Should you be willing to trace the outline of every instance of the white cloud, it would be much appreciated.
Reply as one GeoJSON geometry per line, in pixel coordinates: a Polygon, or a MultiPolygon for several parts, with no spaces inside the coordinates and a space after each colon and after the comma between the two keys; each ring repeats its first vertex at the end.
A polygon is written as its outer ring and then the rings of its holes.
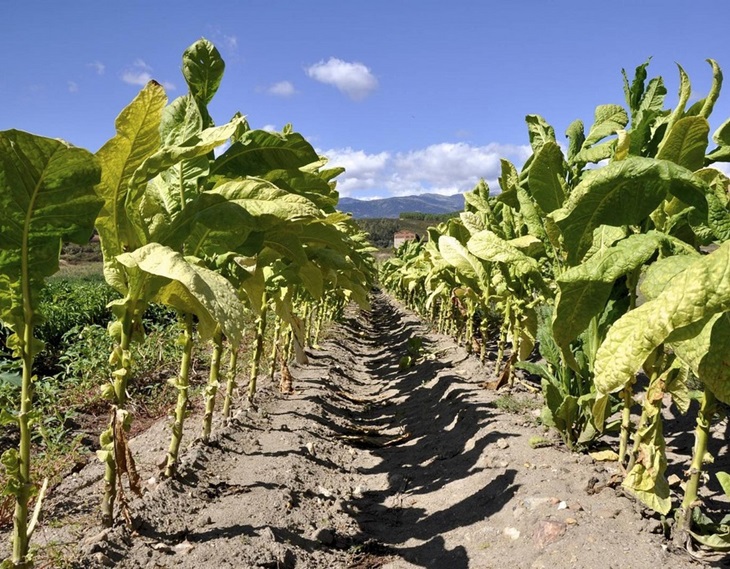
{"type": "Polygon", "coordinates": [[[236,52],[238,48],[238,41],[236,35],[227,35],[223,34],[222,39],[225,46],[228,50],[232,52],[236,52]]]}
{"type": "Polygon", "coordinates": [[[95,61],[88,64],[87,63],[87,67],[90,67],[94,69],[98,75],[103,75],[105,71],[105,65],[99,61],[95,61]]]}
{"type": "Polygon", "coordinates": [[[357,101],[362,100],[378,87],[378,80],[366,65],[356,62],[346,62],[337,58],[331,57],[327,62],[321,61],[305,69],[308,76],[317,81],[334,86],[353,100],[357,101]]]}
{"type": "Polygon", "coordinates": [[[338,178],[338,189],[342,196],[365,198],[375,195],[399,196],[426,193],[452,194],[472,190],[481,177],[485,179],[494,193],[499,191],[497,180],[501,171],[500,158],[507,158],[520,168],[531,152],[530,146],[502,145],[494,143],[483,146],[474,146],[464,143],[439,143],[420,149],[396,153],[383,152],[371,154],[350,148],[325,150],[320,153],[328,157],[330,166],[341,166],[346,168],[346,172],[338,178]]]}
{"type": "Polygon", "coordinates": [[[68,81],[67,83],[68,87],[68,91],[71,93],[75,93],[79,91],[78,85],[76,82],[72,81],[68,81]]]}
{"type": "Polygon", "coordinates": [[[278,128],[275,125],[271,124],[266,124],[259,129],[269,132],[278,132],[278,128]]]}
{"type": "Polygon", "coordinates": [[[266,89],[266,92],[272,95],[283,97],[290,97],[296,93],[294,86],[291,82],[287,81],[281,81],[272,85],[266,89]]]}
{"type": "MultiPolygon", "coordinates": [[[[152,75],[153,68],[141,59],[137,59],[134,63],[123,72],[121,76],[122,81],[130,85],[145,86],[150,80],[155,79],[152,75]]],[[[160,83],[166,90],[171,91],[176,89],[175,85],[168,81],[159,81],[160,83]]]]}

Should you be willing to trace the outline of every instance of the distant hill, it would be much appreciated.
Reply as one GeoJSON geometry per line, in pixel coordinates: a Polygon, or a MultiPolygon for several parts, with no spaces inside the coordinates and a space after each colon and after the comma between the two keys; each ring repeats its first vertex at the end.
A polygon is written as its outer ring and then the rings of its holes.
{"type": "Polygon", "coordinates": [[[418,195],[368,200],[363,200],[344,197],[339,200],[338,210],[352,214],[354,218],[398,218],[400,213],[407,212],[432,213],[436,214],[456,212],[464,210],[464,199],[463,194],[456,194],[449,196],[434,194],[422,194],[418,195]]]}

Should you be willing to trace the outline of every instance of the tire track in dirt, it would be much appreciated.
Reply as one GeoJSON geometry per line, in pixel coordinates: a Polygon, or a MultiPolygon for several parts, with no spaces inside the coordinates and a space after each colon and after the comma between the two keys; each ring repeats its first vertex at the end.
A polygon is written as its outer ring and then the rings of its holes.
{"type": "MultiPolygon", "coordinates": [[[[343,323],[333,326],[321,348],[309,350],[309,365],[293,366],[295,394],[282,395],[271,382],[261,381],[257,410],[242,410],[229,425],[217,424],[211,444],[193,443],[184,453],[177,478],[159,482],[155,465],[164,454],[168,432],[163,421],[131,443],[148,482],[145,497],[131,501],[133,531],[121,524],[108,531],[95,525],[100,491],[100,467],[93,463],[55,490],[35,542],[76,557],[75,567],[351,568],[368,569],[528,567],[696,567],[690,560],[666,552],[652,525],[629,500],[604,487],[613,472],[585,456],[572,455],[557,448],[530,448],[528,437],[543,433],[530,415],[503,413],[494,402],[501,396],[479,387],[490,373],[449,339],[430,333],[426,326],[383,294],[373,294],[371,313],[349,309],[343,323]],[[411,367],[401,370],[400,361],[408,352],[408,339],[422,338],[424,356],[411,367]]],[[[189,418],[188,442],[197,434],[199,418],[189,418]]],[[[527,394],[514,395],[536,406],[539,401],[527,394]]]]}

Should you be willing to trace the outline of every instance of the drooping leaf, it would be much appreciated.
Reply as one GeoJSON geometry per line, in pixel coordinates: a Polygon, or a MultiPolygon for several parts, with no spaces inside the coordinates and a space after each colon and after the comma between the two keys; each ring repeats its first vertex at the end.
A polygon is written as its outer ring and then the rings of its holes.
{"type": "Polygon", "coordinates": [[[470,253],[479,258],[488,262],[505,264],[519,276],[524,276],[531,273],[539,273],[539,266],[536,260],[524,254],[518,249],[499,237],[490,230],[485,230],[472,236],[467,243],[467,248],[470,253]]]}
{"type": "Polygon", "coordinates": [[[626,314],[612,326],[597,353],[595,365],[595,386],[600,393],[610,393],[619,390],[630,381],[652,351],[667,339],[674,330],[690,325],[714,314],[730,310],[730,279],[727,274],[730,263],[730,243],[725,243],[712,253],[699,258],[671,281],[658,296],[626,314]]]}
{"type": "Polygon", "coordinates": [[[252,130],[245,133],[241,139],[233,144],[220,156],[216,158],[210,175],[237,178],[245,176],[261,176],[275,169],[292,169],[301,168],[320,159],[313,147],[299,133],[291,133],[287,135],[259,130],[252,130]]]}
{"type": "Polygon", "coordinates": [[[218,324],[234,347],[240,345],[245,325],[243,317],[244,309],[229,281],[216,272],[199,265],[168,247],[155,243],[150,243],[134,251],[118,256],[118,261],[128,268],[137,268],[148,274],[163,278],[164,282],[152,300],[171,307],[181,312],[194,314],[199,319],[199,333],[203,339],[212,339],[218,324]]]}
{"type": "Polygon", "coordinates": [[[563,350],[567,350],[571,341],[575,340],[582,331],[586,329],[593,318],[602,312],[616,280],[641,266],[654,254],[663,241],[663,236],[655,232],[632,235],[597,253],[579,265],[568,269],[557,278],[558,288],[553,324],[553,333],[556,341],[563,350]]]}
{"type": "Polygon", "coordinates": [[[730,314],[722,313],[677,330],[667,338],[669,345],[680,359],[688,365],[692,371],[717,398],[725,403],[730,402],[730,375],[728,371],[730,363],[730,314]]]}
{"type": "Polygon", "coordinates": [[[213,189],[209,193],[219,195],[243,207],[257,222],[256,230],[262,230],[287,220],[294,221],[298,219],[315,218],[320,217],[320,210],[315,204],[305,197],[287,192],[262,179],[249,178],[241,180],[226,182],[213,189]]]}
{"type": "Polygon", "coordinates": [[[562,208],[550,214],[562,232],[569,263],[576,264],[590,247],[594,229],[603,224],[615,226],[640,224],[670,194],[677,196],[684,202],[701,210],[707,211],[705,196],[706,184],[688,170],[670,162],[638,157],[631,157],[586,174],[580,184],[575,188],[562,208]]]}
{"type": "Polygon", "coordinates": [[[260,177],[273,183],[278,187],[291,193],[303,196],[310,200],[326,213],[334,212],[339,199],[339,194],[329,182],[316,173],[305,172],[298,169],[275,169],[266,173],[260,177]]]}

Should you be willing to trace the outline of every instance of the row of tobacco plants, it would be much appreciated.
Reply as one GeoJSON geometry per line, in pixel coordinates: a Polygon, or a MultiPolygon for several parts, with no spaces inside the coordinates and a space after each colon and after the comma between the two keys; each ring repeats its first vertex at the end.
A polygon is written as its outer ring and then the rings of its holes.
{"type": "MultiPolygon", "coordinates": [[[[514,368],[521,368],[540,378],[544,397],[543,422],[559,431],[566,445],[575,450],[589,448],[609,429],[619,431],[618,458],[625,474],[623,486],[661,516],[676,515],[675,540],[690,546],[693,540],[716,550],[730,551],[730,516],[713,521],[699,508],[698,491],[705,465],[711,461],[707,446],[711,421],[730,400],[730,210],[728,195],[730,179],[712,164],[730,161],[730,119],[723,122],[710,139],[709,118],[720,93],[722,74],[717,64],[710,59],[714,77],[708,96],[690,105],[691,81],[680,66],[679,101],[673,109],[665,109],[666,88],[661,77],[647,79],[647,63],[638,67],[632,80],[624,74],[625,107],[614,104],[599,105],[588,133],[578,119],[567,128],[567,146],[559,145],[553,128],[539,115],[526,116],[532,154],[520,170],[507,160],[501,160],[500,193],[493,197],[484,181],[465,195],[465,210],[457,217],[430,229],[427,243],[407,243],[381,268],[382,283],[445,332],[453,333],[484,358],[491,322],[499,321],[495,385],[514,382],[514,368]],[[668,482],[662,409],[672,403],[681,413],[696,413],[696,442],[691,466],[686,474],[683,499],[673,503],[668,482]]],[[[730,496],[730,475],[718,471],[719,483],[730,496]]]]}
{"type": "Polygon", "coordinates": [[[116,118],[116,135],[95,154],[60,141],[15,130],[0,132],[0,319],[11,331],[6,343],[17,359],[21,388],[17,409],[2,409],[0,424],[17,426],[20,433],[19,447],[1,455],[8,481],[5,491],[16,497],[12,555],[2,566],[30,567],[29,540],[37,523],[46,486],[30,479],[31,433],[43,419],[33,407],[34,358],[44,347],[34,332],[45,320],[38,307],[44,280],[57,271],[61,242],[86,243],[95,227],[101,240],[105,279],[120,295],[108,305],[113,316],[108,329],[113,342],[107,377],[98,379],[112,412],[97,455],[105,466],[101,519],[108,526],[127,509],[122,477],[133,491],[140,489],[127,439],[132,418],[128,408],[128,384],[135,374],[132,345],[144,337],[143,314],[152,302],[175,310],[179,316],[181,355],[180,374],[170,382],[179,393],[164,474],[174,476],[188,404],[190,361],[196,344],[208,343],[213,347],[200,438],[209,439],[219,385],[223,395],[223,414],[228,418],[236,385],[237,358],[246,322],[257,321],[247,393],[253,405],[266,323],[273,321],[283,376],[290,356],[305,360],[304,346],[326,318],[335,318],[347,301],[365,305],[374,270],[369,246],[349,217],[336,210],[338,198],[334,179],[343,169],[326,167],[326,162],[301,135],[286,127],[280,134],[250,129],[245,117],[237,112],[229,122],[216,127],[207,109],[223,77],[224,63],[214,45],[201,39],[184,52],[182,70],[189,92],[169,103],[162,86],[152,80],[116,118]],[[226,377],[221,377],[221,361],[227,348],[230,360],[226,377]]]}

